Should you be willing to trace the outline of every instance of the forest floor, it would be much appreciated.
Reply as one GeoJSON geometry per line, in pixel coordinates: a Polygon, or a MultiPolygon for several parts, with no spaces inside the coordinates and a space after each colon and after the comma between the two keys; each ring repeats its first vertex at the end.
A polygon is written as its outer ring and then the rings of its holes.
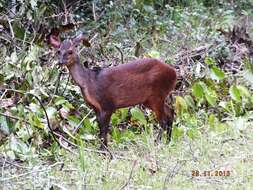
{"type": "Polygon", "coordinates": [[[253,139],[252,122],[245,118],[237,118],[232,121],[228,121],[230,128],[224,128],[214,129],[203,126],[197,138],[191,139],[185,136],[179,141],[168,144],[164,143],[157,145],[154,144],[154,135],[147,135],[141,139],[136,139],[135,144],[124,145],[124,149],[111,145],[110,151],[113,156],[112,159],[97,153],[95,148],[91,149],[79,147],[78,149],[73,149],[74,153],[67,153],[55,159],[58,161],[50,161],[50,158],[46,158],[41,155],[25,163],[16,162],[1,158],[1,168],[0,189],[6,190],[11,189],[51,189],[157,189],[247,189],[253,188],[253,139]]]}

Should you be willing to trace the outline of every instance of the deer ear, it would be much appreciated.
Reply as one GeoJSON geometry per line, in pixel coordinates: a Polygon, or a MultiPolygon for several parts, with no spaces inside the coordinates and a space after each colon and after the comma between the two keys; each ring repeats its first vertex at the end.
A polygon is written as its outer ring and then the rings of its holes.
{"type": "Polygon", "coordinates": [[[61,44],[61,41],[59,37],[60,36],[54,35],[53,34],[49,36],[49,43],[55,48],[59,48],[61,44]]]}
{"type": "Polygon", "coordinates": [[[73,41],[74,43],[74,45],[79,45],[82,41],[83,45],[87,46],[85,47],[90,47],[91,45],[88,39],[81,33],[82,34],[80,34],[76,37],[75,37],[73,41]]]}

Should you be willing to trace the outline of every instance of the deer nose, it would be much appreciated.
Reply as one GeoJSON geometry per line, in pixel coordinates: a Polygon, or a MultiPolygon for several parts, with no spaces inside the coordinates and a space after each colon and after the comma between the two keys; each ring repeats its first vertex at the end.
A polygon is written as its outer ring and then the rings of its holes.
{"type": "Polygon", "coordinates": [[[62,58],[59,59],[59,64],[62,65],[64,64],[64,59],[62,58]]]}

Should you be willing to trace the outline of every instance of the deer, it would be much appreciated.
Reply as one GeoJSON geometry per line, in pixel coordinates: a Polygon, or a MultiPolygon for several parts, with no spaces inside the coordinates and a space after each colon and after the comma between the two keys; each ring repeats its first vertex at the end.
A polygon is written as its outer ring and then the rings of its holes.
{"type": "Polygon", "coordinates": [[[101,69],[99,72],[87,68],[81,64],[79,54],[76,49],[78,45],[83,44],[87,47],[91,46],[89,40],[81,33],[75,37],[61,41],[59,36],[55,35],[51,35],[49,38],[49,43],[58,50],[59,56],[59,64],[67,67],[71,76],[75,83],[79,86],[84,99],[87,103],[95,112],[100,129],[99,136],[101,144],[100,149],[104,150],[107,149],[108,143],[107,137],[111,116],[117,109],[138,105],[145,105],[143,106],[150,109],[154,112],[160,127],[156,140],[159,142],[165,129],[167,137],[167,142],[171,142],[172,126],[174,118],[174,111],[170,106],[166,104],[166,98],[175,88],[177,80],[177,75],[175,69],[171,66],[155,58],[144,58],[131,61],[127,63],[101,69]]]}

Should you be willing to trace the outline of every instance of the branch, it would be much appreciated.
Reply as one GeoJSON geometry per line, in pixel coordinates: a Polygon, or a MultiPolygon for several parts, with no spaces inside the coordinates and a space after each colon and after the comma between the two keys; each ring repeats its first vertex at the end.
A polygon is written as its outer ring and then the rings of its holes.
{"type": "Polygon", "coordinates": [[[12,25],[10,20],[7,16],[7,20],[9,25],[12,38],[13,40],[15,37],[12,25]]]}
{"type": "Polygon", "coordinates": [[[30,95],[31,95],[36,99],[37,99],[40,104],[40,105],[42,108],[45,114],[48,126],[50,130],[54,140],[58,143],[58,145],[62,146],[61,145],[60,142],[58,140],[55,136],[53,132],[53,130],[50,124],[49,118],[45,108],[43,105],[43,104],[39,98],[35,95],[30,93],[26,93],[30,95]]]}
{"type": "Polygon", "coordinates": [[[115,45],[115,48],[120,52],[121,60],[121,64],[125,63],[124,62],[124,60],[123,53],[119,47],[115,45]]]}
{"type": "Polygon", "coordinates": [[[70,78],[70,74],[68,74],[68,77],[67,82],[61,94],[62,97],[68,85],[70,78]]]}
{"type": "Polygon", "coordinates": [[[58,144],[59,145],[61,146],[60,142],[58,141],[53,132],[53,130],[50,124],[49,118],[45,108],[43,105],[43,104],[39,98],[35,95],[31,93],[27,92],[26,93],[22,91],[14,89],[6,89],[4,90],[16,92],[24,95],[31,95],[36,99],[37,99],[40,104],[40,105],[43,110],[45,114],[48,126],[49,129],[53,137],[53,138],[58,144]]]}
{"type": "Polygon", "coordinates": [[[33,170],[29,172],[20,174],[19,175],[15,175],[10,177],[4,178],[0,178],[0,182],[8,181],[13,179],[22,177],[36,172],[42,172],[46,171],[51,168],[56,166],[57,165],[63,164],[63,162],[57,162],[51,165],[47,168],[44,168],[40,170],[33,170]]]}
{"type": "Polygon", "coordinates": [[[133,174],[133,171],[137,163],[137,159],[136,161],[135,159],[132,167],[127,181],[126,182],[120,189],[121,190],[125,189],[125,186],[126,188],[128,184],[129,184],[133,174]]]}
{"type": "Polygon", "coordinates": [[[95,7],[95,2],[93,0],[92,4],[92,8],[93,16],[95,23],[97,21],[95,7]]]}
{"type": "Polygon", "coordinates": [[[134,53],[135,57],[139,57],[140,53],[141,46],[140,42],[136,42],[135,51],[134,53]]]}
{"type": "Polygon", "coordinates": [[[99,45],[101,53],[106,59],[107,60],[109,60],[108,56],[105,54],[104,49],[100,43],[99,45]]]}
{"type": "Polygon", "coordinates": [[[62,1],[62,2],[64,10],[64,20],[65,18],[64,23],[67,24],[68,22],[68,13],[65,1],[63,0],[62,1]]]}
{"type": "Polygon", "coordinates": [[[169,171],[167,174],[165,178],[163,186],[163,190],[166,190],[167,189],[166,184],[169,180],[169,179],[174,177],[178,172],[179,168],[176,167],[180,164],[179,163],[177,160],[176,164],[172,170],[171,174],[169,171]]]}
{"type": "Polygon", "coordinates": [[[0,115],[13,119],[18,120],[30,125],[31,123],[30,122],[19,117],[14,116],[3,113],[0,112],[0,115]]]}
{"type": "MultiPolygon", "coordinates": [[[[66,138],[60,134],[59,134],[56,132],[54,132],[55,135],[62,139],[66,142],[70,144],[71,145],[76,148],[80,148],[82,150],[87,152],[91,152],[104,155],[108,155],[106,154],[112,155],[112,153],[108,152],[108,150],[105,151],[101,150],[94,149],[88,148],[81,148],[76,144],[66,138]]],[[[113,154],[114,158],[125,160],[130,161],[135,161],[135,160],[130,158],[121,156],[119,155],[113,154]]]]}
{"type": "Polygon", "coordinates": [[[83,118],[79,123],[74,129],[72,132],[74,135],[80,127],[84,120],[89,116],[92,111],[91,109],[83,118]]]}
{"type": "Polygon", "coordinates": [[[60,85],[61,78],[62,74],[61,70],[59,74],[58,74],[56,86],[54,90],[53,95],[52,95],[50,100],[48,104],[49,106],[53,100],[53,99],[55,95],[56,94],[57,94],[58,89],[60,85]]]}

